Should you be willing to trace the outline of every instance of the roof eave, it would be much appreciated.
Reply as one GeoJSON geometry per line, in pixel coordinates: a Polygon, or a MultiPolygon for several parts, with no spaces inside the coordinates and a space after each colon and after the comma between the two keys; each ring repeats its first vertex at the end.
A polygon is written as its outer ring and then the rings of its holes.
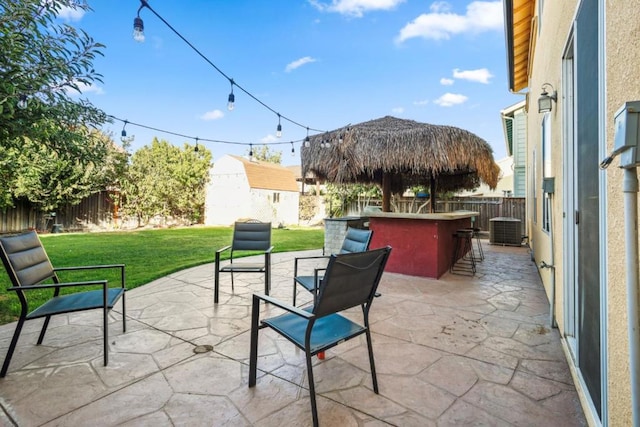
{"type": "Polygon", "coordinates": [[[509,82],[509,90],[513,92],[519,92],[528,87],[528,73],[530,65],[532,29],[533,11],[534,0],[504,0],[505,35],[507,51],[507,59],[509,82]]]}

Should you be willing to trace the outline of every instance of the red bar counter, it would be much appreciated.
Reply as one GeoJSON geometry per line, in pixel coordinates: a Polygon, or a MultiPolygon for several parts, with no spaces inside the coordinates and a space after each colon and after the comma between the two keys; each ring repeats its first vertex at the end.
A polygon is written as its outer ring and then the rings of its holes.
{"type": "Polygon", "coordinates": [[[415,276],[438,278],[448,271],[453,252],[453,233],[462,228],[468,228],[472,226],[471,218],[478,216],[478,212],[461,212],[417,214],[376,212],[369,214],[369,228],[374,231],[370,248],[377,248],[389,245],[393,248],[385,269],[386,271],[415,276]]]}

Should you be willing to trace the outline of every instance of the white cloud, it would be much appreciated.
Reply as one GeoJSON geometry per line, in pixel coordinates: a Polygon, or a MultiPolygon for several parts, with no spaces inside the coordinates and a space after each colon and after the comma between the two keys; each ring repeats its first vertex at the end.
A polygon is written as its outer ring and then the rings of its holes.
{"type": "Polygon", "coordinates": [[[400,114],[404,113],[404,108],[402,107],[395,107],[390,111],[395,114],[400,114]]]}
{"type": "Polygon", "coordinates": [[[305,57],[300,58],[286,65],[285,72],[290,72],[306,64],[312,63],[317,61],[316,59],[309,56],[305,56],[305,57]]]}
{"type": "Polygon", "coordinates": [[[445,107],[450,107],[456,105],[462,104],[468,100],[467,96],[460,94],[446,93],[433,102],[439,105],[445,107]]]}
{"type": "Polygon", "coordinates": [[[454,80],[453,79],[445,78],[441,78],[440,80],[440,84],[445,86],[449,86],[454,84],[454,80]]]}
{"type": "Polygon", "coordinates": [[[453,78],[459,79],[486,84],[489,84],[489,79],[493,77],[489,70],[485,68],[473,70],[465,70],[453,69],[453,78]]]}
{"type": "Polygon", "coordinates": [[[86,11],[81,8],[75,8],[64,6],[60,8],[58,16],[63,19],[67,21],[80,21],[84,15],[86,11]]]}
{"type": "Polygon", "coordinates": [[[329,3],[317,0],[308,0],[311,5],[323,12],[333,12],[353,17],[362,17],[366,12],[378,10],[389,10],[393,9],[400,4],[407,0],[333,0],[329,3]]]}
{"type": "Polygon", "coordinates": [[[224,113],[220,110],[216,109],[207,112],[200,116],[200,119],[207,121],[217,120],[222,118],[223,116],[224,118],[224,113]]]}
{"type": "Polygon", "coordinates": [[[268,135],[260,139],[261,142],[265,144],[277,141],[278,139],[277,137],[271,134],[268,135]]]}
{"type": "Polygon", "coordinates": [[[448,39],[454,35],[465,33],[478,33],[486,31],[503,31],[503,10],[502,1],[474,1],[467,6],[466,15],[461,15],[450,12],[447,2],[437,2],[432,4],[430,13],[422,14],[401,29],[399,34],[396,38],[396,42],[401,43],[409,39],[418,37],[437,40],[448,39]]]}
{"type": "Polygon", "coordinates": [[[418,100],[413,102],[413,105],[420,106],[424,106],[428,104],[430,102],[427,100],[418,100]]]}

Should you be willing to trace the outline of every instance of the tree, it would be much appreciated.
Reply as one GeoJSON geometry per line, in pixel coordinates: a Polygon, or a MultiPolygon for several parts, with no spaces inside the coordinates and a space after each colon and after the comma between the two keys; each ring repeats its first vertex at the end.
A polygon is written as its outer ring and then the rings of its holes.
{"type": "Polygon", "coordinates": [[[125,215],[135,216],[140,224],[146,224],[152,217],[159,216],[163,218],[178,218],[190,223],[201,223],[204,210],[205,187],[208,182],[212,156],[210,151],[201,146],[195,152],[195,147],[185,143],[182,149],[174,146],[165,141],[154,138],[150,146],[145,146],[133,154],[127,175],[123,181],[121,189],[124,202],[122,208],[125,215]]]}
{"type": "Polygon", "coordinates": [[[69,25],[58,23],[57,18],[64,7],[83,11],[90,10],[87,5],[76,0],[4,0],[0,5],[0,79],[0,146],[5,149],[21,148],[24,141],[29,140],[34,144],[41,144],[56,152],[61,158],[76,159],[83,163],[95,161],[94,153],[85,149],[86,127],[98,127],[106,121],[106,115],[87,101],[74,99],[69,95],[72,90],[80,92],[80,88],[100,80],[101,76],[93,69],[92,62],[104,46],[94,41],[88,34],[69,25]]]}
{"type": "Polygon", "coordinates": [[[127,155],[125,151],[116,145],[110,137],[97,130],[84,129],[84,149],[91,152],[92,162],[82,162],[70,156],[53,151],[44,145],[25,138],[20,149],[12,146],[6,147],[0,146],[0,176],[4,184],[0,189],[0,206],[11,206],[16,199],[27,200],[35,206],[44,211],[54,211],[63,204],[76,204],[91,194],[117,184],[126,167],[127,155]]]}
{"type": "MultiPolygon", "coordinates": [[[[281,164],[282,158],[282,152],[280,151],[272,152],[269,146],[263,145],[258,148],[253,148],[251,149],[253,153],[252,157],[257,160],[277,164],[281,164]]],[[[248,156],[251,150],[247,150],[247,154],[248,156]]]]}

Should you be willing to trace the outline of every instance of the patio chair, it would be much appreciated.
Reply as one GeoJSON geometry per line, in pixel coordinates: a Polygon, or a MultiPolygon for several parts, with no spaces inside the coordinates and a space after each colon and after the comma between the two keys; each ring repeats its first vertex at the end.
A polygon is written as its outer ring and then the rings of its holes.
{"type": "Polygon", "coordinates": [[[314,426],[318,426],[318,418],[312,364],[312,356],[365,333],[374,392],[378,394],[378,388],[369,322],[369,313],[372,301],[384,270],[391,248],[387,247],[364,252],[331,255],[324,278],[320,284],[317,301],[315,305],[303,309],[288,305],[272,297],[254,294],[252,304],[249,379],[249,388],[256,385],[258,347],[258,330],[268,326],[305,352],[306,363],[313,421],[314,426]],[[284,314],[259,321],[261,300],[285,310],[284,314]],[[353,321],[354,316],[351,312],[348,319],[339,312],[358,306],[362,307],[362,322],[353,321]]]}
{"type": "MultiPolygon", "coordinates": [[[[297,286],[301,286],[313,294],[315,299],[317,295],[317,291],[323,276],[318,273],[325,270],[325,268],[316,268],[313,275],[299,275],[299,261],[310,260],[329,259],[329,255],[321,255],[323,256],[299,257],[294,259],[293,297],[293,305],[296,306],[297,286]]],[[[349,227],[346,234],[341,248],[339,254],[367,251],[369,248],[373,232],[370,230],[358,229],[349,227]]]]}
{"type": "Polygon", "coordinates": [[[271,252],[273,248],[271,244],[271,222],[267,223],[254,220],[250,220],[242,222],[235,222],[234,228],[232,244],[224,247],[216,251],[215,256],[214,301],[217,305],[219,301],[219,278],[221,272],[227,273],[231,273],[231,277],[232,291],[234,291],[234,272],[241,273],[257,273],[264,274],[265,278],[265,294],[269,295],[270,288],[271,256],[271,252]],[[234,255],[246,255],[255,251],[260,252],[264,255],[264,261],[260,262],[240,262],[234,261],[234,255]],[[230,263],[223,266],[220,265],[220,255],[230,249],[230,263]]]}
{"type": "Polygon", "coordinates": [[[36,232],[33,231],[13,236],[0,237],[0,256],[13,286],[7,289],[16,292],[21,304],[20,316],[0,373],[0,377],[5,377],[23,326],[25,321],[38,318],[45,318],[37,343],[42,344],[51,316],[67,313],[96,309],[103,309],[103,352],[104,366],[108,366],[108,313],[122,297],[122,310],[123,332],[126,332],[125,299],[125,264],[120,264],[54,268],[36,232]],[[120,269],[120,287],[109,287],[106,279],[62,283],[56,272],[97,270],[101,269],[120,269]],[[52,290],[52,296],[43,304],[35,308],[30,305],[27,295],[31,290],[40,293],[52,290]],[[77,290],[78,287],[98,287],[102,289],[88,290],[77,290]],[[74,293],[67,293],[75,289],[74,293]]]}

